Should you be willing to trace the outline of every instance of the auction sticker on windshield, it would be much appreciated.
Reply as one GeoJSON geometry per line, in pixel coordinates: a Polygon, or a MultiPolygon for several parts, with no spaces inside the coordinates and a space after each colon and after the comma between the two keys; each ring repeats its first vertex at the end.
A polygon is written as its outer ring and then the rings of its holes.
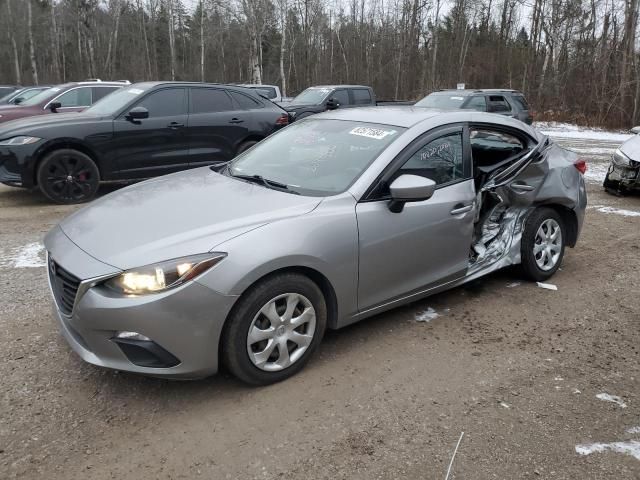
{"type": "Polygon", "coordinates": [[[395,134],[397,132],[394,130],[389,130],[379,129],[368,127],[356,127],[349,132],[350,134],[355,135],[362,136],[379,140],[385,138],[386,136],[395,134]]]}

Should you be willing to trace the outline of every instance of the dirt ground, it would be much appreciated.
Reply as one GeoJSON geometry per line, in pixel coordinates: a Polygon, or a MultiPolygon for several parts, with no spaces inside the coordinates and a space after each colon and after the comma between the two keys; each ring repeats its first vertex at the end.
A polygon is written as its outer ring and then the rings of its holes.
{"type": "MultiPolygon", "coordinates": [[[[563,267],[550,281],[559,288],[555,292],[521,280],[514,270],[503,271],[476,282],[381,315],[338,332],[329,332],[316,356],[302,373],[282,384],[252,389],[225,375],[194,382],[171,382],[108,371],[83,363],[62,340],[53,321],[44,268],[24,262],[24,247],[39,241],[54,224],[77,207],[48,206],[38,194],[0,186],[0,478],[97,479],[124,478],[394,479],[398,478],[443,479],[459,437],[464,431],[450,479],[640,479],[640,457],[609,451],[583,456],[576,452],[577,444],[624,442],[640,451],[640,430],[627,431],[640,425],[640,216],[625,216],[596,206],[606,206],[640,212],[640,198],[618,198],[605,194],[597,183],[589,184],[590,207],[578,247],[566,251],[563,267]],[[432,306],[441,316],[427,323],[416,321],[415,315],[432,306]],[[619,396],[627,407],[595,397],[602,393],[619,396]]],[[[589,159],[604,163],[606,154],[589,159]]]]}

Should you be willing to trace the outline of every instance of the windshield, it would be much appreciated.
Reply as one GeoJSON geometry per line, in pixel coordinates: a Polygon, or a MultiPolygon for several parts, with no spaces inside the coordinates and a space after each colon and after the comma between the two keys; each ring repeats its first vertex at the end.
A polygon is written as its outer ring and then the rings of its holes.
{"type": "Polygon", "coordinates": [[[20,103],[20,106],[33,106],[38,105],[42,102],[47,101],[59,93],[62,89],[59,87],[51,87],[35,95],[29,99],[24,101],[25,102],[20,103]]]}
{"type": "Polygon", "coordinates": [[[466,98],[465,96],[453,93],[432,93],[415,104],[415,106],[422,107],[444,109],[460,109],[466,98]]]}
{"type": "Polygon", "coordinates": [[[269,137],[231,162],[227,172],[233,176],[260,176],[265,180],[286,185],[288,189],[294,193],[315,196],[328,196],[343,192],[358,178],[386,147],[396,139],[405,129],[400,127],[351,121],[310,119],[292,124],[278,133],[269,137]]]}
{"type": "Polygon", "coordinates": [[[90,115],[101,116],[107,116],[116,114],[130,102],[141,95],[154,85],[150,83],[142,83],[119,89],[101,99],[84,112],[90,115]]]}
{"type": "Polygon", "coordinates": [[[329,95],[333,90],[330,88],[321,88],[313,87],[307,89],[302,92],[292,100],[291,104],[301,104],[314,105],[322,103],[329,95]]]}
{"type": "Polygon", "coordinates": [[[26,89],[23,91],[18,92],[20,93],[15,93],[11,95],[11,100],[14,100],[20,98],[22,99],[22,103],[27,100],[42,92],[44,90],[40,89],[26,89]]]}

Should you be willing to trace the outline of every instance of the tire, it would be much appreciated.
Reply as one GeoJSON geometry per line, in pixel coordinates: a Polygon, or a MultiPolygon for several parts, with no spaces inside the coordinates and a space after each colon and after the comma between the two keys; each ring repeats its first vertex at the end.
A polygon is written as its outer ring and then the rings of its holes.
{"type": "Polygon", "coordinates": [[[543,281],[549,279],[558,270],[562,262],[565,248],[566,230],[561,217],[553,208],[542,207],[533,211],[526,220],[521,242],[521,268],[524,275],[529,279],[535,281],[543,281]]]}
{"type": "Polygon", "coordinates": [[[47,154],[40,163],[37,170],[37,183],[40,190],[50,201],[60,204],[71,204],[87,202],[95,196],[99,187],[100,177],[99,171],[95,163],[88,155],[73,149],[59,149],[47,154]]]}
{"type": "Polygon", "coordinates": [[[257,141],[248,141],[241,143],[237,151],[237,155],[239,155],[244,152],[258,143],[257,141]]]}
{"type": "Polygon", "coordinates": [[[306,276],[292,273],[285,273],[272,276],[257,284],[244,294],[234,308],[225,326],[222,337],[222,362],[232,374],[242,381],[252,385],[267,385],[287,379],[301,370],[320,344],[326,328],[327,318],[327,311],[325,299],[319,287],[306,276]],[[262,312],[270,313],[271,318],[262,312]],[[284,355],[281,349],[287,349],[284,355]]]}

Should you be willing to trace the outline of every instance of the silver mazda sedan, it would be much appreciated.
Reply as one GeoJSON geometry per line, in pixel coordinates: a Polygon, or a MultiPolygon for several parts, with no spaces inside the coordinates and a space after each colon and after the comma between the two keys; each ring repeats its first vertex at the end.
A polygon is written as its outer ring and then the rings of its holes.
{"type": "Polygon", "coordinates": [[[296,122],[222,166],[205,167],[153,179],[107,195],[62,221],[47,236],[48,274],[60,328],[72,348],[87,362],[108,368],[174,378],[198,378],[215,373],[221,363],[241,380],[257,385],[281,381],[299,371],[316,350],[327,328],[335,329],[463,283],[508,265],[519,264],[525,277],[540,281],[549,278],[560,266],[566,246],[575,246],[585,216],[584,162],[520,121],[492,114],[464,111],[448,112],[402,107],[336,110],[296,122]]]}

